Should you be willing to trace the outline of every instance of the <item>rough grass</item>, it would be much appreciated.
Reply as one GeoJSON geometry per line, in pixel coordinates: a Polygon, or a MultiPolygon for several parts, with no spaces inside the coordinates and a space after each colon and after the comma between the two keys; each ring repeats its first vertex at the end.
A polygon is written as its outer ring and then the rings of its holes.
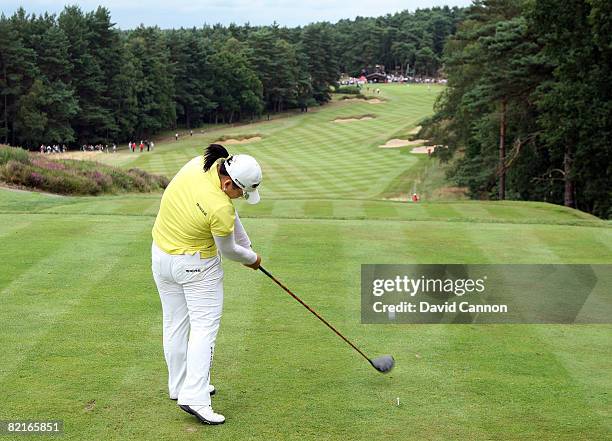
{"type": "Polygon", "coordinates": [[[9,146],[0,144],[0,165],[4,165],[10,161],[20,162],[25,164],[29,163],[29,156],[27,151],[23,149],[17,148],[13,148],[9,146]]]}
{"type": "Polygon", "coordinates": [[[33,189],[60,194],[83,195],[114,194],[124,192],[147,192],[163,190],[167,186],[169,181],[166,177],[153,175],[137,168],[125,170],[95,162],[72,160],[55,160],[43,154],[29,153],[22,149],[5,146],[0,146],[0,181],[4,183],[22,188],[33,189]]]}
{"type": "Polygon", "coordinates": [[[361,95],[362,89],[358,86],[352,85],[348,86],[344,85],[346,86],[340,86],[335,89],[335,93],[342,94],[357,95],[361,95]]]}

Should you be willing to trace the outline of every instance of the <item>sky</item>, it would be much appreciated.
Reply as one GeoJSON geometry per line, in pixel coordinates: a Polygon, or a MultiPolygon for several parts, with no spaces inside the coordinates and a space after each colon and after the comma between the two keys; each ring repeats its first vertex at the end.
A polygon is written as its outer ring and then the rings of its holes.
{"type": "Polygon", "coordinates": [[[438,6],[468,6],[472,0],[311,0],[155,0],[150,1],[120,0],[63,1],[51,0],[0,0],[0,11],[6,15],[11,15],[21,6],[29,13],[59,13],[65,4],[72,5],[77,4],[85,11],[95,10],[99,5],[107,7],[111,13],[112,20],[122,29],[132,29],[141,24],[163,28],[198,27],[203,25],[220,23],[226,25],[231,23],[242,24],[248,22],[252,25],[268,25],[275,21],[282,26],[293,27],[319,21],[335,22],[343,18],[372,17],[398,12],[406,9],[412,10],[438,6]]]}

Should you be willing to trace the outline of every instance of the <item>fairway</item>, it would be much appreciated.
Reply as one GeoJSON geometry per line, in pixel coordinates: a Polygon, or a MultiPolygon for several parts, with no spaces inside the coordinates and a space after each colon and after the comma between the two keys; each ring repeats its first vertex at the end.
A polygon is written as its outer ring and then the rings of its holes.
{"type": "MultiPolygon", "coordinates": [[[[130,153],[125,149],[114,155],[101,155],[97,157],[112,164],[141,168],[150,172],[172,176],[191,158],[202,153],[204,146],[221,138],[258,134],[262,140],[242,145],[227,145],[230,151],[254,155],[260,162],[265,173],[261,191],[262,199],[297,198],[352,199],[374,199],[383,193],[392,180],[420,162],[418,156],[405,154],[409,149],[379,149],[388,139],[407,134],[419,121],[430,113],[435,99],[441,88],[437,87],[391,85],[375,96],[387,101],[373,105],[365,101],[336,101],[321,108],[313,108],[307,113],[239,127],[206,128],[203,133],[195,129],[192,138],[185,131],[178,142],[172,141],[156,145],[154,152],[130,153]],[[347,118],[365,114],[374,115],[373,119],[339,124],[333,123],[336,118],[347,118]]],[[[404,190],[412,191],[412,185],[404,190]]]]}
{"type": "Polygon", "coordinates": [[[161,336],[161,306],[150,271],[151,231],[161,194],[86,197],[65,197],[0,189],[0,294],[2,298],[0,343],[3,353],[0,363],[1,419],[63,419],[66,439],[169,440],[181,439],[242,440],[492,440],[608,440],[612,435],[611,325],[360,325],[360,264],[374,263],[612,263],[612,230],[610,223],[579,211],[544,203],[471,201],[460,198],[444,199],[437,160],[408,153],[407,149],[379,149],[388,139],[405,137],[431,110],[439,88],[390,85],[381,87],[382,103],[336,102],[310,112],[244,126],[211,128],[190,137],[156,143],[155,152],[100,155],[102,161],[172,176],[184,163],[221,136],[261,135],[261,142],[228,146],[231,152],[249,153],[261,160],[264,175],[259,206],[237,206],[263,265],[370,355],[394,354],[397,366],[390,374],[382,376],[262,274],[226,260],[225,303],[211,378],[218,391],[213,405],[228,418],[225,426],[204,427],[168,399],[161,336]],[[418,204],[386,200],[391,196],[410,192],[415,188],[426,197],[418,204]],[[334,125],[334,118],[374,114],[372,119],[334,125]]]}

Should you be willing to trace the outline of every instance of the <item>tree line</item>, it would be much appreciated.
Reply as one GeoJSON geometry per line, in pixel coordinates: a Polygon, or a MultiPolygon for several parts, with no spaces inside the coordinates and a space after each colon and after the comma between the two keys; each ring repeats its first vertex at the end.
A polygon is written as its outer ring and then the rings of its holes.
{"type": "Polygon", "coordinates": [[[59,15],[31,15],[21,8],[9,17],[0,15],[0,142],[34,148],[41,144],[57,143],[74,145],[116,142],[131,139],[145,139],[162,130],[178,127],[192,128],[204,123],[233,122],[260,117],[267,113],[320,105],[330,100],[330,91],[342,73],[357,75],[364,69],[377,64],[411,74],[434,76],[439,69],[445,39],[454,32],[462,11],[456,8],[438,8],[398,13],[384,17],[343,20],[335,24],[323,22],[301,27],[217,25],[198,28],[165,30],[144,26],[124,31],[116,29],[108,9],[99,6],[95,11],[84,12],[77,6],[66,6],[59,15]]]}
{"type": "Polygon", "coordinates": [[[611,30],[612,4],[606,0],[568,0],[560,4],[554,0],[485,0],[476,2],[468,9],[457,31],[446,44],[443,61],[449,85],[436,104],[436,113],[425,125],[424,132],[439,144],[448,145],[449,149],[439,150],[446,159],[455,158],[449,177],[460,185],[468,187],[472,197],[546,201],[578,208],[604,218],[612,218],[612,123],[612,106],[610,80],[612,76],[612,36],[611,30]]]}

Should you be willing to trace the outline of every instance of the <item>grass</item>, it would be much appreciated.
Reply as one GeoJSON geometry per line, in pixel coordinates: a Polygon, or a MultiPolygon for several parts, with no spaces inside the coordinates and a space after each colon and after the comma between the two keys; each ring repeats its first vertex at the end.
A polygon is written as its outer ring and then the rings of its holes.
{"type": "Polygon", "coordinates": [[[62,194],[84,195],[111,194],[130,192],[147,192],[163,190],[169,182],[166,177],[153,175],[135,168],[126,171],[118,168],[95,162],[65,159],[57,159],[36,153],[30,153],[20,148],[5,146],[0,146],[0,183],[16,187],[62,194]]]}
{"type": "MultiPolygon", "coordinates": [[[[0,294],[2,298],[0,344],[4,356],[0,359],[1,419],[64,419],[67,439],[168,440],[182,439],[241,440],[330,440],[343,439],[420,440],[468,439],[473,440],[607,440],[612,434],[610,355],[612,348],[612,325],[360,325],[360,264],[371,263],[612,263],[612,231],[610,223],[578,211],[543,203],[448,200],[415,204],[382,200],[397,176],[426,158],[374,148],[366,153],[361,143],[348,144],[350,161],[336,165],[325,153],[330,145],[318,143],[317,135],[299,145],[309,153],[304,155],[288,141],[338,116],[373,110],[379,118],[357,123],[347,136],[379,137],[399,107],[408,115],[396,121],[407,126],[418,120],[407,88],[380,87],[388,102],[381,105],[354,103],[336,104],[313,113],[235,129],[235,133],[263,133],[264,139],[247,147],[253,151],[263,142],[265,197],[258,206],[238,205],[242,219],[266,267],[371,355],[394,354],[398,365],[388,376],[377,374],[328,330],[263,275],[226,261],[225,302],[212,379],[218,390],[213,405],[229,419],[223,427],[203,427],[167,398],[165,365],[161,345],[161,311],[150,270],[150,232],[159,203],[159,195],[64,197],[0,190],[0,294]],[[321,180],[304,180],[302,176],[274,172],[274,166],[300,170],[307,157],[317,159],[321,180]],[[372,188],[362,195],[342,181],[357,175],[372,181],[372,188]],[[394,171],[382,174],[372,168],[377,156],[394,171]],[[325,188],[332,179],[336,187],[325,188]]],[[[220,127],[219,132],[159,145],[153,155],[119,154],[111,160],[171,174],[209,138],[229,129],[220,127]]],[[[431,102],[420,103],[420,114],[426,114],[431,102]]]]}

